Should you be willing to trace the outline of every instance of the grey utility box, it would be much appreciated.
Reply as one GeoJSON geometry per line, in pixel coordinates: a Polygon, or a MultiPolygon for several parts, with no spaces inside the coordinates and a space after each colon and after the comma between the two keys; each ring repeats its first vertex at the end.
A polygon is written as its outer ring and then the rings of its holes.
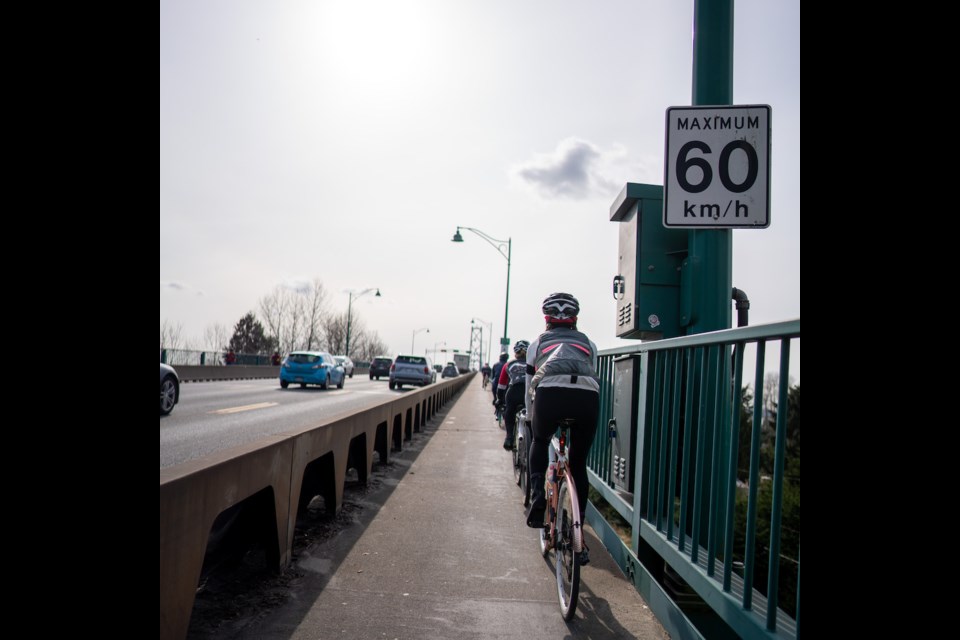
{"type": "Polygon", "coordinates": [[[612,478],[616,488],[631,494],[634,490],[634,457],[636,453],[638,394],[638,386],[641,363],[640,355],[629,355],[614,359],[613,415],[614,423],[611,427],[611,460],[612,478]]]}

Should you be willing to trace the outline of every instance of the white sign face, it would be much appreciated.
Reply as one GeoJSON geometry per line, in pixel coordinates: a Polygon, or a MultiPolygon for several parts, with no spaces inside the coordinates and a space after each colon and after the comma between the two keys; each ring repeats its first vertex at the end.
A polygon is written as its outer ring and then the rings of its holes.
{"type": "Polygon", "coordinates": [[[664,227],[709,228],[767,228],[770,223],[770,154],[771,108],[767,105],[687,107],[669,107],[666,116],[666,148],[663,221],[664,227]]]}

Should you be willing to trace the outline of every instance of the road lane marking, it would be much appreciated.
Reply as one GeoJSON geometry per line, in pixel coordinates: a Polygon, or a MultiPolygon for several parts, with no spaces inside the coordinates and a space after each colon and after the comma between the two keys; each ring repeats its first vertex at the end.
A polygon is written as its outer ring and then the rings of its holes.
{"type": "Polygon", "coordinates": [[[265,403],[260,403],[243,406],[224,409],[208,412],[211,414],[223,415],[230,414],[276,406],[279,403],[271,402],[263,402],[265,403]]]}

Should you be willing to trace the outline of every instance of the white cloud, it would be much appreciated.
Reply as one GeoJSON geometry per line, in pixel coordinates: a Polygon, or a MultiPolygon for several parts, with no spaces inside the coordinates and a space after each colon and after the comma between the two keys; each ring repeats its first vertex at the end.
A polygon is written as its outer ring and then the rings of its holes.
{"type": "MultiPolygon", "coordinates": [[[[190,286],[179,282],[173,281],[168,282],[160,281],[159,285],[161,290],[167,290],[180,293],[188,293],[193,289],[190,286]]],[[[196,290],[196,295],[200,296],[204,295],[202,291],[196,290]]]]}
{"type": "Polygon", "coordinates": [[[284,281],[280,286],[285,289],[304,295],[310,293],[312,286],[310,279],[300,277],[302,278],[291,278],[284,281]]]}
{"type": "Polygon", "coordinates": [[[546,199],[561,198],[579,200],[598,195],[606,196],[616,192],[622,181],[611,175],[626,159],[626,148],[616,144],[610,151],[602,151],[590,142],[572,137],[560,141],[552,153],[535,155],[533,159],[513,167],[511,173],[514,178],[546,199]]]}

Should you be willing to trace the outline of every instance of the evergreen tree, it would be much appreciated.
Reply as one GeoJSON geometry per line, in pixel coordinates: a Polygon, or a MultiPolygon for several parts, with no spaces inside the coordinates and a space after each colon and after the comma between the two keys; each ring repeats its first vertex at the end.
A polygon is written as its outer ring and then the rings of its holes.
{"type": "Polygon", "coordinates": [[[229,348],[237,354],[268,354],[273,347],[274,341],[266,336],[263,325],[258,321],[252,312],[248,312],[237,323],[229,343],[229,348]]]}

